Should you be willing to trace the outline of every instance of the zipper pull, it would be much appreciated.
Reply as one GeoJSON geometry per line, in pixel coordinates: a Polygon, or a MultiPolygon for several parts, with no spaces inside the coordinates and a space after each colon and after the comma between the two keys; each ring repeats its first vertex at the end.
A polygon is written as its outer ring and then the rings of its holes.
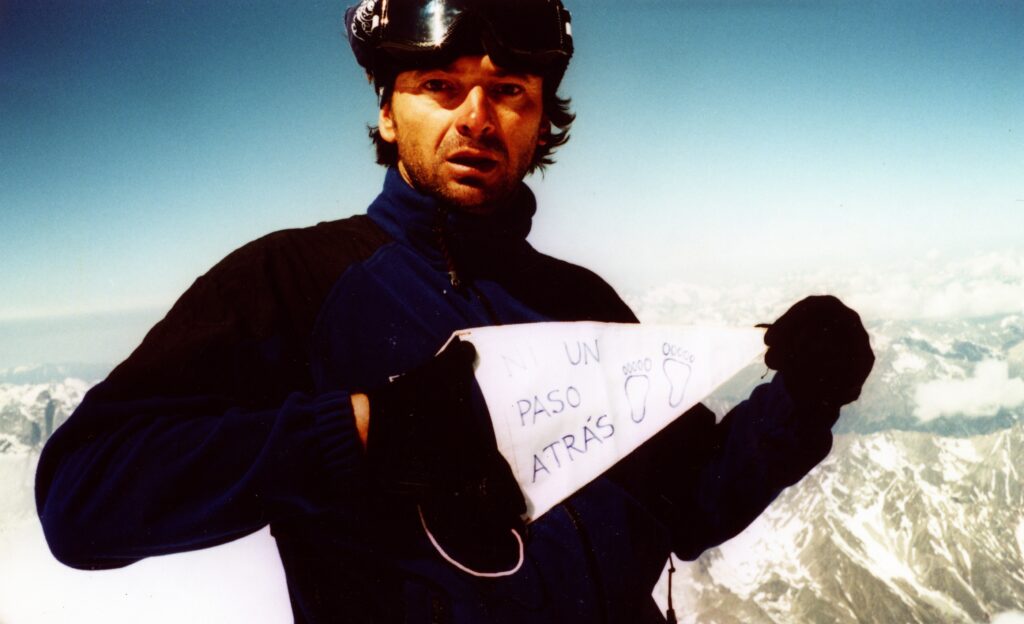
{"type": "Polygon", "coordinates": [[[667,584],[667,591],[668,607],[666,613],[666,622],[669,624],[677,624],[677,618],[673,607],[672,584],[672,577],[676,570],[674,564],[673,556],[670,550],[669,557],[669,564],[667,584]]]}

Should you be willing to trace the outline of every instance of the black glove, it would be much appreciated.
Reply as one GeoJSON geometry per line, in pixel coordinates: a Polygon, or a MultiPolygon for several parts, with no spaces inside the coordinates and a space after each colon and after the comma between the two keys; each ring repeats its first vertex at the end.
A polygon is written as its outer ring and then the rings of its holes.
{"type": "Polygon", "coordinates": [[[837,408],[857,399],[874,362],[874,358],[867,333],[857,313],[832,296],[812,296],[799,301],[768,328],[764,340],[768,348],[765,357],[765,365],[780,372],[787,390],[797,405],[815,408],[837,408]]]}
{"type": "Polygon", "coordinates": [[[499,458],[502,465],[491,474],[483,476],[475,486],[445,495],[436,496],[422,503],[421,507],[424,523],[446,554],[459,563],[477,572],[496,572],[509,570],[516,566],[520,555],[519,544],[512,532],[513,528],[523,540],[527,534],[522,515],[527,511],[519,487],[503,458],[499,458]]]}
{"type": "Polygon", "coordinates": [[[489,415],[476,413],[473,397],[475,348],[469,343],[456,339],[440,354],[424,365],[405,374],[383,387],[368,393],[370,409],[367,458],[374,485],[381,490],[409,499],[420,505],[427,525],[445,550],[470,567],[499,568],[509,561],[514,565],[519,549],[509,529],[524,530],[521,516],[526,510],[525,501],[508,464],[496,449],[489,415]]]}

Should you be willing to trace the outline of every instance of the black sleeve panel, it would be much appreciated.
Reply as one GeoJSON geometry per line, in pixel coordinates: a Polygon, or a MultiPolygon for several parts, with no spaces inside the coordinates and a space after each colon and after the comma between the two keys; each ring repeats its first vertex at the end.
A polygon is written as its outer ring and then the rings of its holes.
{"type": "Polygon", "coordinates": [[[535,310],[557,321],[592,321],[626,323],[639,323],[633,312],[621,299],[611,286],[595,273],[577,265],[541,254],[535,254],[527,264],[510,269],[502,281],[502,285],[516,298],[535,310]]]}
{"type": "Polygon", "coordinates": [[[333,284],[349,265],[367,258],[389,239],[367,216],[357,216],[346,220],[320,224],[310,228],[279,231],[242,246],[196,280],[160,323],[153,327],[139,347],[108,378],[105,390],[123,398],[141,398],[155,395],[209,393],[229,396],[241,406],[266,406],[280,403],[290,391],[312,391],[308,370],[308,338],[319,309],[333,284]]]}
{"type": "Polygon", "coordinates": [[[150,332],[137,350],[89,393],[69,420],[56,431],[42,452],[36,478],[36,502],[46,537],[57,558],[72,566],[87,568],[118,567],[147,556],[206,547],[240,537],[283,515],[335,503],[358,485],[363,456],[345,388],[313,397],[308,368],[308,335],[318,310],[330,287],[347,266],[369,256],[388,239],[366,216],[306,228],[275,233],[240,248],[197,280],[150,332]]]}

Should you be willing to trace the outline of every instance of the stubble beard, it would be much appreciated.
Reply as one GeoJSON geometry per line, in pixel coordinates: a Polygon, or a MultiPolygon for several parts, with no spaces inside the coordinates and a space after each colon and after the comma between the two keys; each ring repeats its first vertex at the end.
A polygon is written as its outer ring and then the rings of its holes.
{"type": "Polygon", "coordinates": [[[436,152],[441,156],[432,162],[426,162],[415,149],[403,149],[403,143],[398,143],[399,166],[415,189],[466,213],[485,215],[491,214],[515,195],[530,166],[533,156],[532,152],[520,162],[510,162],[506,146],[497,140],[485,140],[476,144],[469,140],[459,139],[445,139],[436,152]],[[505,158],[498,166],[506,166],[505,173],[494,185],[474,184],[472,179],[455,180],[442,174],[439,166],[445,161],[444,156],[462,148],[473,146],[500,153],[505,158]]]}

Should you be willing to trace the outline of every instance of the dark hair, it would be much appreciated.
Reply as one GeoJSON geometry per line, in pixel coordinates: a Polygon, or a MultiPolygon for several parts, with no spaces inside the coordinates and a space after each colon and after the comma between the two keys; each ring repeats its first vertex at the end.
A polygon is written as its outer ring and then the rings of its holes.
{"type": "MultiPolygon", "coordinates": [[[[557,86],[560,81],[560,76],[545,76],[543,90],[543,112],[551,127],[544,143],[538,146],[528,169],[527,174],[543,169],[555,162],[552,154],[554,150],[563,145],[569,140],[569,129],[576,116],[570,109],[571,99],[557,96],[557,86]]],[[[397,165],[398,159],[397,146],[384,140],[381,136],[377,126],[369,126],[369,135],[376,148],[376,163],[389,167],[397,165]]],[[[394,77],[393,74],[381,95],[381,106],[389,102],[391,96],[394,77]]]]}

